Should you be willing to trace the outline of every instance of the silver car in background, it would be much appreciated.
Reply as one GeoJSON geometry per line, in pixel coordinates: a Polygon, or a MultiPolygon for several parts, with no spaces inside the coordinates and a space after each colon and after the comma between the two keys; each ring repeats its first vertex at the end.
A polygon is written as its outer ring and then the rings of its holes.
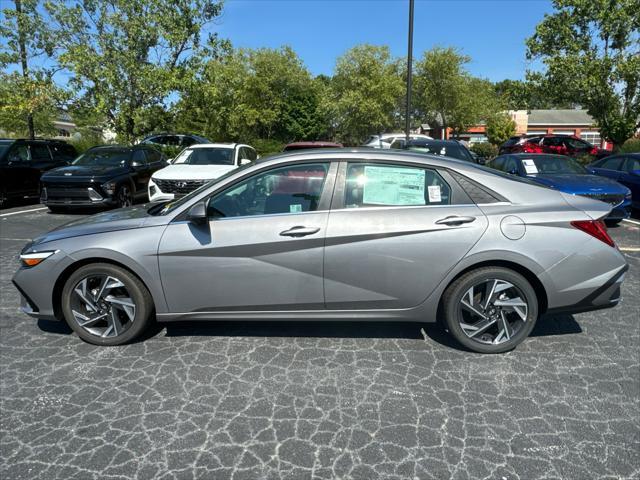
{"type": "Polygon", "coordinates": [[[13,279],[23,298],[23,311],[36,318],[64,319],[83,340],[100,345],[117,345],[131,341],[143,332],[155,314],[158,321],[197,320],[338,320],[434,322],[441,318],[452,336],[468,349],[492,354],[512,349],[527,337],[542,313],[586,311],[616,306],[627,265],[601,222],[611,208],[604,203],[551,190],[471,163],[427,155],[367,149],[306,151],[279,155],[239,168],[172,203],[140,206],[98,214],[69,224],[33,240],[21,253],[22,265],[13,279]]]}

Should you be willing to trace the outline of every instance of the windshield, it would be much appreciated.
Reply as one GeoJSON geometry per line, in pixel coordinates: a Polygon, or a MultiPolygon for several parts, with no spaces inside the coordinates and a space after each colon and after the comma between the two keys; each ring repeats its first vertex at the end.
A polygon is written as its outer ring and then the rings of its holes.
{"type": "Polygon", "coordinates": [[[183,150],[175,159],[172,163],[174,164],[197,165],[233,165],[234,161],[233,157],[234,149],[230,148],[194,148],[183,150]]]}
{"type": "Polygon", "coordinates": [[[542,188],[546,188],[550,189],[551,187],[541,184],[525,177],[521,177],[516,175],[506,173],[490,167],[483,165],[472,163],[471,166],[484,172],[517,182],[523,183],[534,186],[542,188]]]}
{"type": "Polygon", "coordinates": [[[130,155],[130,151],[126,150],[100,149],[96,150],[89,150],[72,162],[72,165],[81,166],[125,166],[128,162],[130,155]]]}
{"type": "Polygon", "coordinates": [[[241,171],[254,165],[254,163],[249,163],[232,170],[212,180],[186,195],[178,199],[168,203],[161,209],[157,210],[155,205],[147,212],[152,215],[165,215],[175,210],[191,200],[192,199],[215,184],[241,171]]]}
{"type": "Polygon", "coordinates": [[[532,162],[536,165],[534,169],[527,169],[527,174],[588,174],[588,171],[584,167],[574,160],[568,157],[561,156],[541,155],[534,155],[529,158],[522,160],[526,167],[526,162],[532,162]]]}

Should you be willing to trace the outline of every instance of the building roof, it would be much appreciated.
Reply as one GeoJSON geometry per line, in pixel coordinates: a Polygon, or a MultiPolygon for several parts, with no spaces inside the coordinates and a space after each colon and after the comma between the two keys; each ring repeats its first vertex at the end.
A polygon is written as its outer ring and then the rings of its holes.
{"type": "Polygon", "coordinates": [[[542,110],[531,110],[528,117],[528,125],[581,125],[590,126],[595,123],[593,119],[585,110],[577,109],[546,109],[542,110]]]}

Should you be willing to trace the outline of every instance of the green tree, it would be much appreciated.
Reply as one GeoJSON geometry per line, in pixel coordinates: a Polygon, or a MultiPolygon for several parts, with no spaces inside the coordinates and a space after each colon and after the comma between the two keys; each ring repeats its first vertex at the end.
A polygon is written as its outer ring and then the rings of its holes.
{"type": "Polygon", "coordinates": [[[640,55],[638,49],[640,45],[640,10],[637,0],[553,0],[555,12],[546,16],[536,28],[535,34],[527,40],[528,57],[542,59],[546,68],[544,72],[548,95],[569,102],[574,102],[584,107],[596,121],[604,137],[619,145],[629,138],[640,125],[640,55]]]}
{"type": "Polygon", "coordinates": [[[401,119],[397,114],[405,90],[401,74],[401,62],[391,56],[389,48],[385,46],[365,45],[355,46],[337,60],[334,76],[330,83],[328,94],[324,96],[324,109],[329,119],[333,118],[335,123],[330,127],[336,130],[338,138],[348,144],[356,144],[361,142],[370,134],[383,132],[389,129],[400,126],[401,119]]]}
{"type": "Polygon", "coordinates": [[[470,126],[477,124],[499,110],[500,105],[492,84],[486,80],[473,77],[465,70],[465,66],[471,59],[453,48],[436,47],[425,52],[420,60],[416,63],[415,83],[416,87],[416,104],[419,114],[431,122],[440,123],[445,130],[450,127],[457,133],[465,130],[470,126]]]}
{"type": "Polygon", "coordinates": [[[57,102],[63,100],[63,92],[52,81],[53,70],[34,66],[34,60],[51,57],[54,52],[55,41],[51,31],[38,9],[40,0],[13,0],[13,8],[9,7],[2,9],[3,19],[0,23],[0,66],[5,68],[15,64],[17,72],[2,74],[0,92],[0,128],[17,133],[26,132],[30,138],[34,138],[36,133],[50,133],[53,128],[53,122],[58,107],[57,102]]]}
{"type": "Polygon", "coordinates": [[[190,130],[199,132],[213,139],[232,141],[248,141],[257,138],[284,142],[318,138],[326,129],[326,123],[320,108],[320,97],[324,87],[319,81],[315,81],[294,51],[288,47],[277,49],[244,49],[231,51],[207,62],[199,76],[187,84],[176,107],[176,124],[190,130]]]}
{"type": "Polygon", "coordinates": [[[220,14],[223,2],[216,0],[74,0],[67,3],[50,0],[46,5],[54,21],[64,51],[59,57],[60,64],[74,74],[73,84],[98,110],[108,123],[126,142],[148,132],[149,124],[141,120],[152,107],[162,107],[197,68],[205,52],[213,54],[219,43],[215,35],[209,35],[206,42],[201,42],[202,28],[220,14]]]}
{"type": "Polygon", "coordinates": [[[516,123],[507,113],[501,112],[489,117],[486,122],[486,132],[489,142],[494,145],[500,145],[505,142],[516,133],[516,123]]]}

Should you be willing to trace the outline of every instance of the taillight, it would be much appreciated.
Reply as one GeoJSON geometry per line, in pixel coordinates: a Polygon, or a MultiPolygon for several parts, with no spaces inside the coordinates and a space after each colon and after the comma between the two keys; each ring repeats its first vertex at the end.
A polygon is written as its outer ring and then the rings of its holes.
{"type": "Polygon", "coordinates": [[[593,147],[590,151],[590,155],[597,156],[598,154],[598,149],[597,147],[593,147]]]}
{"type": "Polygon", "coordinates": [[[571,225],[576,228],[607,244],[612,247],[615,247],[615,243],[608,233],[605,223],[601,220],[589,220],[587,221],[572,221],[571,225]]]}

